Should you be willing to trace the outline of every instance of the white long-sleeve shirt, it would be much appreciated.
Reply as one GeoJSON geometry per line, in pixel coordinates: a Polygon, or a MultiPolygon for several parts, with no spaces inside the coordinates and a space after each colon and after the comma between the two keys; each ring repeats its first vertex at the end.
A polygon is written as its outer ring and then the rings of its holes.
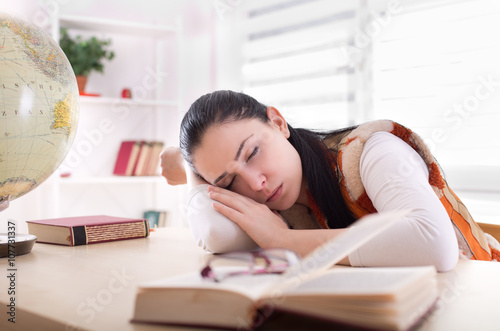
{"type": "MultiPolygon", "coordinates": [[[[407,144],[397,137],[387,132],[377,132],[370,137],[365,144],[360,161],[360,170],[361,178],[367,194],[378,212],[411,208],[414,212],[349,255],[349,259],[352,266],[388,266],[433,265],[440,271],[447,271],[454,267],[458,258],[458,243],[451,222],[443,206],[429,184],[427,167],[419,155],[407,144]]],[[[258,247],[248,235],[234,223],[213,209],[211,200],[208,195],[207,185],[199,185],[191,191],[188,206],[188,219],[192,233],[199,246],[210,252],[222,252],[232,250],[250,250],[258,247]]]]}
{"type": "Polygon", "coordinates": [[[406,143],[397,137],[387,132],[377,132],[372,135],[365,144],[360,161],[360,173],[363,185],[368,196],[378,212],[401,209],[410,209],[415,211],[348,256],[352,266],[378,266],[435,265],[438,271],[444,271],[452,269],[458,261],[458,243],[449,217],[444,207],[431,187],[428,180],[429,173],[426,165],[420,156],[406,143]]]}

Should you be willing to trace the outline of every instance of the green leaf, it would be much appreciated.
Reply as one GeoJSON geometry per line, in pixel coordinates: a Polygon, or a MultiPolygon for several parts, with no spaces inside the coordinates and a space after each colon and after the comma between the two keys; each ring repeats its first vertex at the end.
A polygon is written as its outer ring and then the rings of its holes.
{"type": "Polygon", "coordinates": [[[61,28],[60,37],[60,47],[66,55],[73,68],[75,75],[79,75],[88,76],[93,71],[103,73],[104,69],[104,60],[110,61],[115,57],[115,53],[112,51],[107,49],[111,44],[111,40],[101,40],[93,36],[89,39],[85,40],[80,36],[73,38],[70,37],[66,28],[61,28]]]}

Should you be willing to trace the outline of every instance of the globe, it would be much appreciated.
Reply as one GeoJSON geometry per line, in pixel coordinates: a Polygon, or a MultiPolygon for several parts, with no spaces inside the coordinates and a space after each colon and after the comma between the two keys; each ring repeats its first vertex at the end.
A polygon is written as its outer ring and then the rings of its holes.
{"type": "Polygon", "coordinates": [[[76,133],[79,115],[78,94],[76,79],[71,66],[64,53],[50,35],[31,24],[15,16],[0,12],[0,190],[0,210],[5,209],[9,202],[24,195],[37,187],[59,167],[70,149],[76,133]]]}

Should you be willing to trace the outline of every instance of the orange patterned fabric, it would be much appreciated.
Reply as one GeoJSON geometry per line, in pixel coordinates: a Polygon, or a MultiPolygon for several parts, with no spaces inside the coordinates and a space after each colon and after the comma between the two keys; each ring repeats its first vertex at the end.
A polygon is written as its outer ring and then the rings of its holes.
{"type": "Polygon", "coordinates": [[[316,202],[313,198],[309,190],[306,190],[308,200],[309,204],[309,207],[312,211],[316,219],[320,225],[323,229],[327,229],[328,227],[325,218],[316,202]]]}
{"type": "MultiPolygon", "coordinates": [[[[359,218],[367,214],[377,212],[362,185],[359,174],[359,161],[364,144],[371,134],[380,131],[386,131],[395,135],[410,145],[425,161],[429,170],[429,183],[433,188],[447,212],[456,230],[458,229],[457,237],[463,257],[478,260],[495,260],[500,261],[500,251],[491,248],[486,237],[461,201],[448,186],[437,163],[425,145],[420,137],[407,128],[397,123],[389,121],[374,121],[359,126],[346,135],[337,146],[328,146],[337,156],[337,172],[342,194],[347,205],[355,217],[359,218]]],[[[323,227],[327,228],[327,223],[317,205],[308,193],[310,205],[317,219],[323,227]]]]}
{"type": "Polygon", "coordinates": [[[497,260],[495,261],[500,262],[500,251],[495,249],[492,249],[492,260],[497,260]]]}

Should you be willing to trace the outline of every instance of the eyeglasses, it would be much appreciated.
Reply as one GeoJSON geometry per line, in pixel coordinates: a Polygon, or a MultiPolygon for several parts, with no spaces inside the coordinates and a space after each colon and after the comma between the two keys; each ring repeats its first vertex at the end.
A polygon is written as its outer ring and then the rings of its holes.
{"type": "Polygon", "coordinates": [[[241,275],[281,274],[289,267],[299,262],[300,258],[295,252],[285,249],[269,249],[250,252],[241,251],[212,255],[208,260],[206,265],[201,271],[202,278],[210,281],[219,282],[226,278],[241,275]]]}

